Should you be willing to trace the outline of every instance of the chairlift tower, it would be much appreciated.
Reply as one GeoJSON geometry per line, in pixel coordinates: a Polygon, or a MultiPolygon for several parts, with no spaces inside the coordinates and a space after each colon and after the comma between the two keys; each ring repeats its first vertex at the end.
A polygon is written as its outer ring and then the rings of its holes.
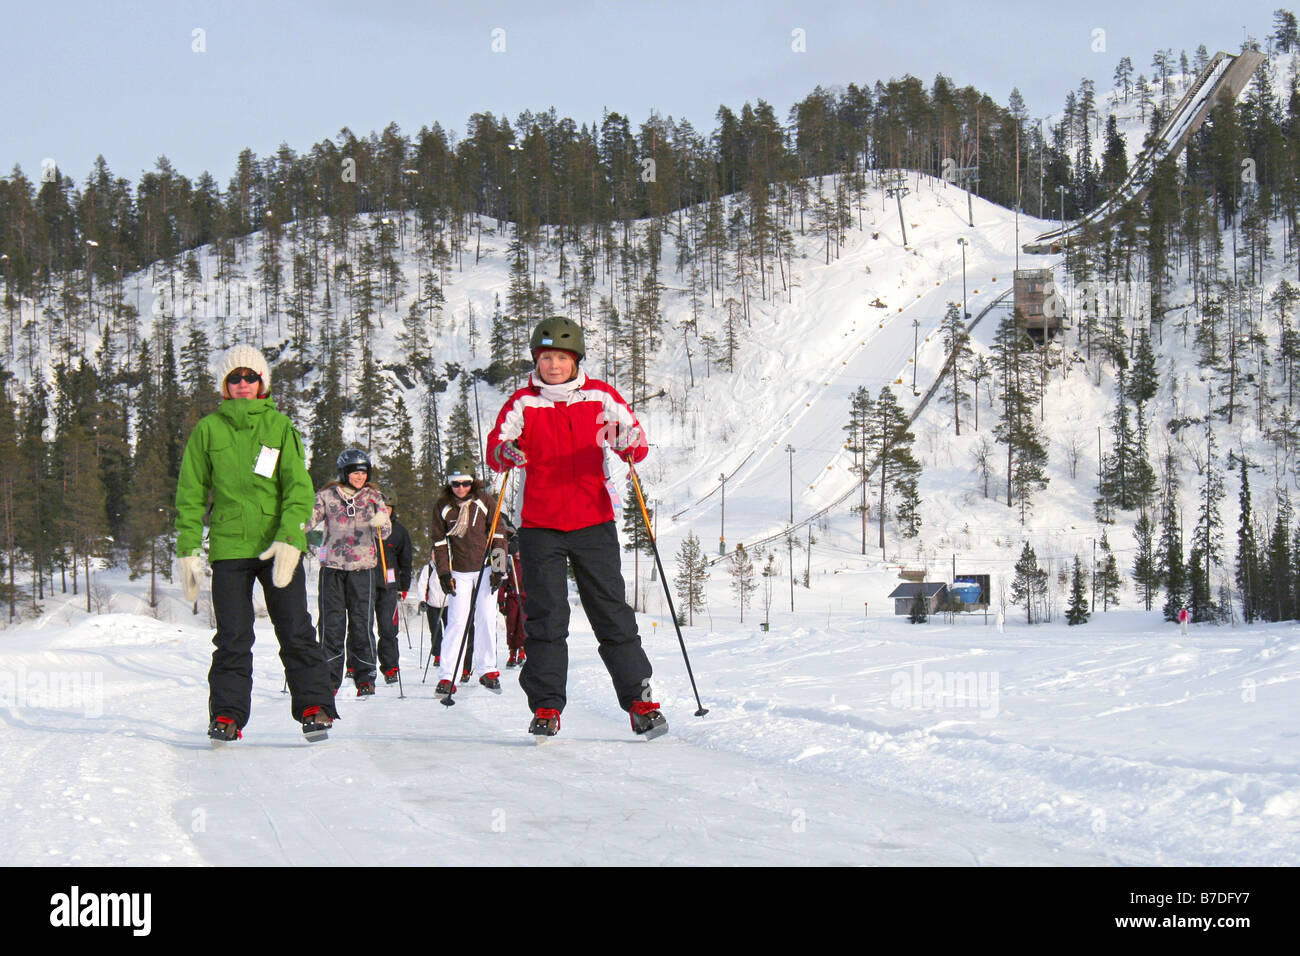
{"type": "Polygon", "coordinates": [[[972,195],[974,187],[980,183],[979,168],[978,165],[967,167],[960,167],[952,170],[952,182],[967,190],[968,208],[968,225],[973,229],[973,212],[972,195]]]}
{"type": "Polygon", "coordinates": [[[882,180],[887,196],[896,198],[900,223],[902,233],[903,247],[907,247],[906,231],[901,206],[901,198],[909,193],[910,189],[906,183],[906,175],[901,172],[887,179],[882,180]]]}

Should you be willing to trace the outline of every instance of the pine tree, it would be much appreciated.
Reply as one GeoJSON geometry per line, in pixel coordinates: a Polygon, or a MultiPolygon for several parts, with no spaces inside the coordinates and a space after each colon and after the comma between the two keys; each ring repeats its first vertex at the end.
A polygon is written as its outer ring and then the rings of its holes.
{"type": "MultiPolygon", "coordinates": [[[[18,558],[17,537],[17,526],[20,521],[19,504],[22,482],[19,467],[0,469],[0,543],[5,551],[4,570],[7,580],[0,581],[0,592],[4,593],[9,607],[8,618],[12,623],[17,617],[17,606],[23,596],[17,584],[15,570],[18,558]]],[[[19,459],[18,425],[14,406],[3,383],[8,373],[0,373],[0,461],[17,463],[19,459]]]]}
{"type": "Polygon", "coordinates": [[[1292,530],[1290,579],[1291,587],[1290,595],[1292,611],[1291,619],[1300,619],[1300,523],[1296,523],[1292,530]]]}
{"type": "MultiPolygon", "coordinates": [[[[891,493],[903,498],[905,513],[915,514],[915,480],[921,470],[912,453],[914,436],[908,429],[908,418],[887,386],[881,390],[864,433],[864,447],[867,460],[874,459],[878,470],[879,504],[878,520],[879,528],[878,546],[883,550],[885,546],[884,525],[887,495],[891,493]]],[[[919,520],[910,518],[903,533],[908,536],[914,536],[919,520]]]]}
{"type": "Polygon", "coordinates": [[[365,428],[365,445],[373,448],[375,427],[383,411],[391,405],[389,382],[387,376],[383,375],[370,348],[370,337],[365,337],[362,342],[356,411],[365,428]]]}
{"type": "Polygon", "coordinates": [[[459,398],[451,413],[445,447],[448,459],[460,454],[466,455],[477,462],[479,458],[477,436],[469,410],[471,382],[469,373],[465,372],[461,375],[459,386],[459,398]]]}
{"type": "Polygon", "coordinates": [[[774,581],[779,574],[779,569],[776,563],[776,555],[773,551],[768,553],[760,574],[763,579],[764,605],[765,622],[769,620],[770,611],[773,594],[774,581]]]}
{"type": "Polygon", "coordinates": [[[382,485],[389,494],[395,507],[400,507],[405,518],[404,522],[411,536],[414,553],[426,553],[428,544],[419,510],[420,500],[436,497],[436,489],[424,487],[417,466],[419,459],[414,445],[413,428],[403,397],[398,395],[393,405],[387,432],[394,437],[382,445],[383,453],[382,485]]]}
{"type": "Polygon", "coordinates": [[[1205,553],[1197,542],[1193,547],[1189,556],[1186,572],[1189,583],[1189,597],[1188,604],[1193,622],[1214,621],[1215,610],[1209,578],[1209,565],[1205,553]]]}
{"type": "Polygon", "coordinates": [[[1134,362],[1133,370],[1128,383],[1128,394],[1131,401],[1140,406],[1154,398],[1158,392],[1159,380],[1155,357],[1148,330],[1144,329],[1140,332],[1134,362]]]}
{"type": "Polygon", "coordinates": [[[1131,576],[1148,612],[1152,609],[1155,592],[1159,589],[1161,578],[1157,560],[1153,525],[1145,512],[1139,516],[1134,528],[1134,536],[1136,543],[1136,553],[1131,576]]]}
{"type": "Polygon", "coordinates": [[[1012,604],[1023,604],[1026,610],[1028,624],[1035,624],[1035,613],[1040,600],[1047,594],[1047,574],[1038,565],[1036,553],[1027,540],[1015,565],[1015,572],[1010,591],[1012,604]]]}
{"type": "Polygon", "coordinates": [[[693,625],[694,612],[704,609],[706,602],[704,585],[709,576],[707,559],[701,547],[698,537],[692,532],[684,540],[676,555],[677,573],[674,579],[675,591],[679,600],[678,609],[679,615],[685,615],[688,620],[681,622],[693,625]]]}
{"type": "Polygon", "coordinates": [[[1184,562],[1177,507],[1171,504],[1166,507],[1162,521],[1159,556],[1161,577],[1164,584],[1166,598],[1162,608],[1164,620],[1177,623],[1179,611],[1187,605],[1187,571],[1184,562]]]}
{"type": "Polygon", "coordinates": [[[175,479],[167,475],[162,435],[156,427],[142,434],[137,446],[132,475],[133,479],[128,505],[126,526],[129,537],[130,578],[134,579],[147,572],[150,577],[149,607],[158,607],[157,577],[160,570],[170,580],[172,546],[173,540],[175,479]]]}
{"type": "Polygon", "coordinates": [[[972,388],[971,395],[973,399],[974,411],[974,428],[979,431],[979,386],[981,381],[989,379],[993,374],[993,368],[984,354],[979,354],[970,368],[969,374],[972,382],[972,388]]]}
{"type": "Polygon", "coordinates": [[[1285,621],[1295,617],[1294,590],[1292,566],[1293,556],[1290,550],[1290,508],[1289,497],[1284,493],[1279,496],[1277,514],[1270,539],[1263,572],[1264,582],[1263,592],[1265,599],[1260,615],[1270,621],[1285,621]]]}
{"type": "Polygon", "coordinates": [[[1247,464],[1243,456],[1239,459],[1241,487],[1239,498],[1239,521],[1235,575],[1235,580],[1240,598],[1243,620],[1248,624],[1264,614],[1261,605],[1259,551],[1255,537],[1247,464]]]}
{"type": "Polygon", "coordinates": [[[109,542],[109,524],[105,510],[105,490],[96,465],[94,437],[86,426],[73,423],[64,428],[56,438],[62,503],[58,517],[59,537],[69,544],[74,564],[81,558],[85,573],[87,613],[92,610],[91,599],[90,560],[107,553],[109,542]]]}
{"type": "Polygon", "coordinates": [[[343,449],[343,401],[337,366],[332,349],[314,389],[314,407],[310,427],[310,455],[309,474],[315,487],[320,488],[335,478],[337,471],[336,465],[338,456],[343,449]]]}
{"type": "Polygon", "coordinates": [[[1277,9],[1274,13],[1274,21],[1275,31],[1273,36],[1277,49],[1283,53],[1290,52],[1292,48],[1300,44],[1300,30],[1297,26],[1297,19],[1295,14],[1285,9],[1277,9]]]}
{"type": "Polygon", "coordinates": [[[1066,616],[1067,624],[1072,626],[1084,624],[1089,620],[1088,598],[1085,578],[1079,557],[1075,554],[1072,572],[1069,603],[1067,607],[1066,616]]]}
{"type": "Polygon", "coordinates": [[[1157,480],[1155,472],[1150,463],[1147,449],[1149,433],[1148,421],[1143,403],[1138,403],[1135,410],[1136,428],[1132,450],[1129,480],[1136,506],[1145,513],[1150,507],[1156,492],[1157,480]]]}
{"type": "Polygon", "coordinates": [[[957,303],[949,302],[941,326],[941,333],[944,337],[947,351],[947,366],[950,370],[950,377],[945,378],[945,390],[942,397],[945,402],[951,402],[954,416],[955,435],[960,435],[960,408],[968,403],[968,394],[962,386],[962,374],[971,355],[970,338],[957,303]]]}
{"type": "Polygon", "coordinates": [[[753,562],[743,544],[739,544],[730,559],[731,589],[736,598],[740,613],[740,622],[743,623],[743,615],[745,609],[751,601],[753,593],[758,587],[755,577],[755,571],[753,562]]]}
{"type": "Polygon", "coordinates": [[[1101,593],[1103,604],[1103,612],[1108,611],[1110,604],[1118,604],[1118,593],[1122,586],[1122,579],[1119,573],[1116,558],[1109,544],[1106,533],[1104,529],[1099,543],[1102,553],[1101,567],[1098,573],[1098,588],[1101,593]]]}
{"type": "Polygon", "coordinates": [[[1207,601],[1206,608],[1210,607],[1212,591],[1209,575],[1213,566],[1222,564],[1222,520],[1219,510],[1220,503],[1225,494],[1222,473],[1216,468],[1216,445],[1214,431],[1207,427],[1206,437],[1207,450],[1204,480],[1198,499],[1198,517],[1193,537],[1196,549],[1200,551],[1203,564],[1202,569],[1207,578],[1202,582],[1193,582],[1194,589],[1198,584],[1203,588],[1207,601]]]}
{"type": "Polygon", "coordinates": [[[50,473],[50,449],[44,437],[49,415],[46,389],[43,377],[39,375],[33,381],[25,401],[20,407],[18,472],[23,493],[16,496],[16,542],[19,549],[28,557],[32,572],[31,596],[34,610],[38,609],[37,601],[44,598],[43,571],[50,559],[49,543],[55,536],[55,517],[59,512],[61,489],[50,473]]]}
{"type": "MultiPolygon", "coordinates": [[[[634,580],[639,579],[639,561],[642,555],[652,560],[655,552],[653,540],[642,516],[640,499],[638,498],[630,471],[629,471],[624,498],[623,517],[622,527],[624,540],[623,550],[631,552],[636,556],[638,567],[634,580]]],[[[654,509],[646,502],[646,514],[650,522],[654,522],[654,509]]]]}
{"type": "Polygon", "coordinates": [[[853,508],[861,515],[861,553],[866,554],[866,518],[868,510],[867,499],[867,480],[870,470],[867,454],[867,429],[874,413],[874,403],[868,390],[860,385],[851,396],[849,421],[842,429],[848,433],[846,446],[853,454],[852,471],[859,476],[860,500],[853,508]]]}
{"type": "Polygon", "coordinates": [[[1044,471],[1047,461],[1047,453],[1034,423],[1034,376],[1031,365],[1033,344],[1026,331],[1023,315],[1017,310],[1002,320],[997,330],[994,347],[996,374],[1000,380],[1003,409],[995,434],[996,441],[1007,446],[1008,507],[1013,507],[1013,499],[1019,502],[1022,525],[1027,519],[1033,491],[1046,487],[1048,480],[1044,471]]]}
{"type": "Polygon", "coordinates": [[[1115,83],[1115,89],[1123,93],[1125,103],[1127,103],[1132,84],[1133,65],[1130,58],[1126,56],[1121,58],[1114,72],[1113,78],[1115,83]]]}
{"type": "Polygon", "coordinates": [[[195,320],[190,322],[188,338],[181,352],[181,376],[187,387],[186,392],[189,403],[198,408],[201,415],[212,411],[214,391],[210,369],[210,353],[207,335],[195,320]]]}
{"type": "Polygon", "coordinates": [[[924,594],[923,585],[918,584],[918,589],[914,597],[910,610],[908,619],[910,623],[914,624],[925,623],[928,621],[927,604],[924,594]]]}

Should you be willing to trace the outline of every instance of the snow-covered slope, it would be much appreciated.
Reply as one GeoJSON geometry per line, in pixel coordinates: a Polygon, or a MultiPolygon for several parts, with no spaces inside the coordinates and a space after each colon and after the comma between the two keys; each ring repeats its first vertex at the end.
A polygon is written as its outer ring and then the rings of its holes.
{"type": "MultiPolygon", "coordinates": [[[[269,624],[260,620],[254,717],[243,742],[214,753],[204,737],[209,626],[168,594],[156,620],[117,571],[98,572],[96,582],[116,594],[115,614],[88,616],[60,597],[40,617],[3,632],[0,760],[43,772],[7,776],[0,791],[12,814],[0,838],[0,858],[22,863],[194,863],[415,862],[453,851],[460,862],[1293,863],[1300,861],[1300,771],[1294,731],[1297,630],[1289,625],[1232,629],[1196,626],[1186,639],[1152,613],[1114,609],[1081,628],[1025,627],[1011,607],[1004,634],[980,616],[911,627],[888,606],[899,566],[992,575],[996,603],[1024,540],[1054,572],[1093,547],[1097,430],[1109,416],[1113,383],[1066,337],[1045,401],[1044,428],[1052,444],[1051,481],[1024,525],[997,493],[985,499],[970,460],[995,417],[982,396],[979,431],[965,412],[961,437],[952,434],[951,411],[934,402],[916,419],[924,528],[911,542],[889,527],[883,554],[850,509],[854,482],[842,429],[853,389],[892,387],[907,409],[924,394],[945,358],[936,330],[948,302],[962,300],[962,238],[968,310],[977,315],[1009,287],[1020,241],[1050,226],[974,200],[975,227],[966,224],[966,194],[955,186],[911,173],[903,210],[909,245],[903,246],[896,205],[872,188],[837,259],[826,265],[820,237],[799,237],[790,291],[753,307],[734,374],[689,365],[679,334],[651,361],[650,380],[668,394],[640,406],[653,446],[641,473],[656,508],[665,563],[691,531],[716,555],[726,474],[725,540],[775,551],[778,574],[740,620],[723,563],[714,566],[707,609],[685,633],[708,716],[699,720],[663,598],[647,560],[624,557],[672,734],[649,745],[632,737],[617,709],[580,610],[575,614],[570,699],[561,740],[533,750],[522,696],[510,677],[500,699],[468,687],[456,708],[438,708],[404,647],[407,699],[342,700],[344,719],[329,743],[309,748],[288,718],[269,624]],[[1083,451],[1073,478],[1061,449],[1082,436],[1083,451]],[[792,567],[782,538],[792,513],[798,529],[792,567]],[[769,603],[770,631],[755,626],[769,603]]],[[[483,262],[451,273],[436,360],[476,368],[488,363],[468,345],[471,320],[483,338],[494,297],[506,291],[508,229],[483,235],[483,262]]],[[[1203,391],[1172,315],[1160,351],[1167,374],[1152,419],[1197,415],[1203,391]]],[[[665,328],[679,327],[690,314],[670,237],[664,248],[665,328]]],[[[206,252],[198,297],[174,303],[178,316],[211,314],[217,287],[206,252]]],[[[405,298],[376,334],[376,355],[393,356],[405,298]]],[[[1126,572],[1132,515],[1108,529],[1126,572]]],[[[996,307],[976,329],[976,349],[986,350],[1001,312],[996,307]]],[[[479,384],[484,430],[503,396],[479,384]]],[[[560,288],[553,252],[536,264],[539,279],[560,288]]],[[[721,337],[722,308],[705,314],[699,331],[721,337]]],[[[401,262],[411,290],[420,273],[409,242],[401,262]]],[[[1260,429],[1245,421],[1234,438],[1255,449],[1260,429]]],[[[153,303],[146,280],[138,305],[147,316],[153,303]]],[[[1020,268],[1052,263],[1020,254],[1020,268]]],[[[1231,526],[1232,482],[1223,522],[1231,526]]],[[[605,375],[598,351],[589,370],[605,375]]]]}

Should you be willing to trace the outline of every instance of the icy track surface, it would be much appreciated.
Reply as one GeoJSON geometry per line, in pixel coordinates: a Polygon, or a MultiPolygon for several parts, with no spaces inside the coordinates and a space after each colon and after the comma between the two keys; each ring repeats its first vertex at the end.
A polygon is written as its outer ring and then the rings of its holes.
{"type": "Polygon", "coordinates": [[[663,619],[640,617],[671,734],[651,743],[634,737],[616,703],[581,613],[575,613],[569,703],[560,737],[541,748],[525,732],[528,714],[515,670],[503,670],[503,696],[469,684],[451,709],[437,705],[402,637],[405,700],[390,686],[364,701],[340,691],[341,721],[327,743],[308,745],[290,718],[270,623],[259,618],[253,714],[242,741],[213,750],[205,737],[209,629],[168,597],[164,622],[139,614],[87,615],[71,601],[5,633],[0,655],[0,758],[5,766],[0,858],[10,865],[621,864],[1300,864],[1300,787],[1293,682],[1300,673],[1300,632],[1291,626],[1195,629],[1186,639],[1148,614],[1111,611],[1090,628],[987,626],[976,618],[914,627],[903,618],[850,619],[844,614],[774,615],[769,634],[749,625],[685,630],[709,716],[692,717],[695,706],[675,638],[663,619]]]}

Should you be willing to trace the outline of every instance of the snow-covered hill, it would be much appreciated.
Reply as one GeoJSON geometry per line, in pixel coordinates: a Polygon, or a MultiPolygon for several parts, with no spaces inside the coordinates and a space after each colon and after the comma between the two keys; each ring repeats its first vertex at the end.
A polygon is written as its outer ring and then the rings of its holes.
{"type": "MultiPolygon", "coordinates": [[[[405,646],[406,701],[385,687],[374,700],[341,700],[344,718],[329,743],[309,748],[288,718],[269,624],[259,620],[254,711],[245,741],[215,753],[204,738],[209,623],[194,619],[170,591],[156,618],[118,571],[99,571],[95,583],[115,595],[111,614],[87,615],[60,595],[39,618],[5,630],[0,658],[0,760],[43,772],[8,776],[0,788],[12,813],[0,838],[0,857],[18,863],[273,863],[424,862],[433,851],[466,863],[997,863],[1268,864],[1300,862],[1300,778],[1290,683],[1300,676],[1300,644],[1294,626],[1195,627],[1186,638],[1123,593],[1122,610],[1098,613],[1086,627],[1029,626],[1008,606],[1005,634],[979,615],[913,627],[886,600],[904,564],[944,580],[953,572],[990,574],[996,604],[1026,539],[1055,573],[1090,550],[1103,529],[1093,517],[1098,429],[1107,426],[1115,387],[1107,371],[1084,359],[1073,331],[1057,346],[1043,413],[1052,478],[1023,525],[994,487],[986,498],[971,459],[995,420],[986,395],[952,435],[951,410],[932,402],[916,419],[923,531],[910,541],[889,526],[883,554],[851,508],[855,483],[843,431],[853,390],[891,386],[909,411],[921,400],[945,360],[937,329],[948,302],[962,301],[964,238],[967,310],[977,316],[1010,288],[1013,269],[1056,264],[1016,252],[1022,241],[1051,226],[975,199],[970,227],[965,192],[940,180],[909,174],[904,246],[896,204],[872,187],[837,259],[825,264],[821,237],[797,237],[791,289],[765,302],[754,297],[735,372],[705,371],[674,334],[651,362],[648,379],[666,394],[639,407],[653,446],[641,474],[655,506],[666,564],[687,534],[775,553],[778,574],[740,620],[723,563],[714,565],[707,609],[685,633],[708,716],[699,720],[661,590],[645,559],[624,558],[672,735],[649,745],[632,737],[612,697],[581,612],[575,613],[569,711],[554,747],[532,749],[522,695],[511,677],[500,699],[468,687],[455,708],[438,708],[405,646]],[[798,550],[786,551],[792,513],[798,550]],[[1073,469],[1064,449],[1081,448],[1073,469]]],[[[436,362],[485,367],[486,318],[507,288],[509,229],[486,220],[479,262],[450,272],[436,362]]],[[[1205,389],[1172,314],[1159,347],[1163,382],[1152,421],[1203,414],[1205,389]]],[[[669,235],[664,244],[664,328],[679,328],[691,312],[669,235]]],[[[218,289],[211,250],[201,253],[202,284],[172,305],[181,320],[212,315],[218,289]]],[[[406,297],[376,331],[376,356],[394,357],[406,297]]],[[[1106,529],[1127,573],[1132,514],[1106,529]]],[[[1264,449],[1257,425],[1244,419],[1230,441],[1253,455],[1264,449]]],[[[987,351],[1003,306],[995,306],[975,328],[976,351],[987,351]]],[[[485,431],[504,395],[479,383],[479,415],[485,431]]],[[[537,279],[559,289],[558,256],[550,251],[537,262],[537,279]]],[[[422,271],[409,241],[398,263],[413,290],[422,271]]],[[[705,311],[698,333],[722,337],[722,305],[705,311]]],[[[155,303],[146,277],[136,303],[147,316],[155,303]]],[[[1223,524],[1232,527],[1236,483],[1230,479],[1223,524]]],[[[254,275],[255,236],[241,271],[254,275]]],[[[587,365],[606,375],[598,349],[587,365]]],[[[1196,493],[1189,463],[1183,491],[1196,493]]]]}

